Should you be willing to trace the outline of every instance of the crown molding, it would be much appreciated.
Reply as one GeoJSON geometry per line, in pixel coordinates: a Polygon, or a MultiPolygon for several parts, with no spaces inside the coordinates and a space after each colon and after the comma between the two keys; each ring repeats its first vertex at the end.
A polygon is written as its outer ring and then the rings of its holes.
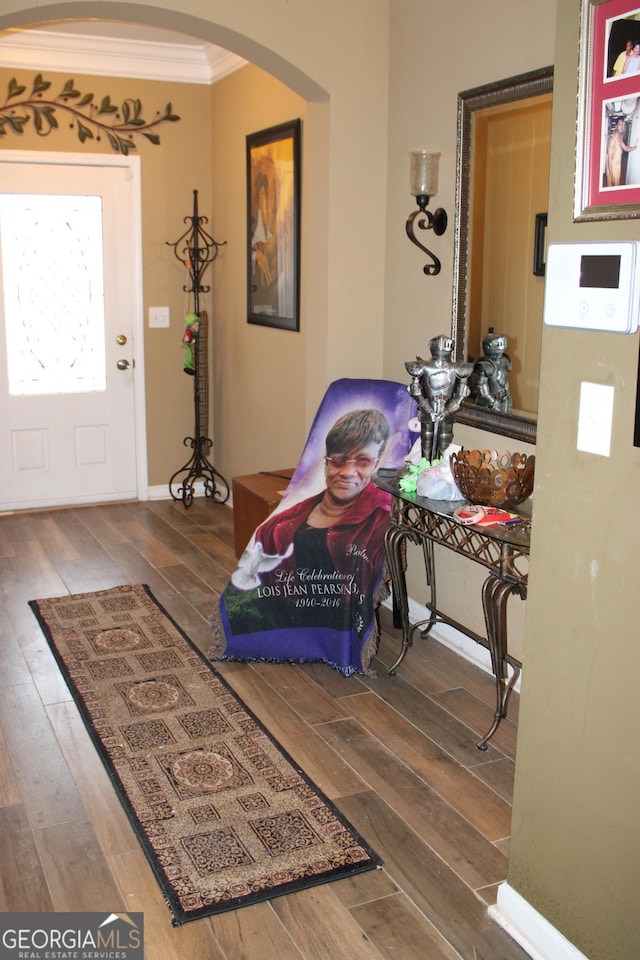
{"type": "Polygon", "coordinates": [[[74,73],[81,74],[211,85],[245,65],[247,61],[228,51],[210,44],[200,43],[189,38],[187,43],[154,41],[33,29],[0,32],[0,66],[11,68],[68,73],[71,65],[74,73]]]}

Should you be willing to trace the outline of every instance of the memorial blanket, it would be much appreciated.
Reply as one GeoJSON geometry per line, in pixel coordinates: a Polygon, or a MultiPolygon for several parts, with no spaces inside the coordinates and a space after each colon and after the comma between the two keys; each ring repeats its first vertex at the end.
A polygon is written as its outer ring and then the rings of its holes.
{"type": "Polygon", "coordinates": [[[371,478],[380,467],[400,468],[411,447],[416,406],[403,384],[379,380],[343,379],[331,384],[317,413],[300,461],[279,505],[252,536],[212,617],[212,659],[304,662],[323,661],[346,675],[366,673],[377,646],[376,605],[386,596],[384,536],[389,524],[390,495],[376,487],[371,478]],[[327,523],[325,511],[338,510],[335,522],[327,523]]]}

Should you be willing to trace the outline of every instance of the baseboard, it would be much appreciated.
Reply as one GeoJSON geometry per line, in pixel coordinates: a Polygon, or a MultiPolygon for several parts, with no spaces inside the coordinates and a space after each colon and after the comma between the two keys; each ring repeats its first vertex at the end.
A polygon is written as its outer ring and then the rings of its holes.
{"type": "MultiPolygon", "coordinates": [[[[475,665],[493,677],[490,654],[488,649],[448,624],[440,622],[434,625],[429,636],[451,649],[475,665]]],[[[425,606],[409,598],[409,615],[411,623],[416,623],[427,620],[429,616],[429,612],[425,606]]],[[[516,692],[520,693],[520,676],[513,688],[516,692]]],[[[383,604],[392,609],[392,599],[388,598],[383,604]]]]}
{"type": "MultiPolygon", "coordinates": [[[[147,489],[148,499],[153,500],[164,500],[171,499],[171,495],[168,484],[161,485],[149,486],[147,489]]],[[[205,496],[204,481],[197,481],[194,485],[194,497],[201,497],[205,496]]],[[[232,496],[230,491],[229,497],[225,502],[226,505],[232,507],[232,496]]]]}
{"type": "Polygon", "coordinates": [[[507,882],[503,882],[498,889],[497,904],[488,908],[489,915],[535,960],[588,960],[588,958],[569,941],[537,911],[513,888],[507,882]]]}
{"type": "MultiPolygon", "coordinates": [[[[171,499],[171,495],[168,484],[150,486],[147,488],[148,500],[162,500],[171,499]]],[[[198,486],[203,487],[202,483],[194,485],[197,491],[198,486]]]]}

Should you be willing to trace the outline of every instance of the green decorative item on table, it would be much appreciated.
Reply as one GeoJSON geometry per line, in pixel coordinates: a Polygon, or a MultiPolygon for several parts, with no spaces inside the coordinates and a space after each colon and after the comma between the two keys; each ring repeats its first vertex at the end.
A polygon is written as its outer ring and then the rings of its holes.
{"type": "Polygon", "coordinates": [[[398,484],[401,491],[405,493],[416,493],[418,478],[423,471],[431,468],[442,462],[442,457],[429,461],[423,457],[415,464],[407,464],[407,473],[399,478],[398,484]]]}

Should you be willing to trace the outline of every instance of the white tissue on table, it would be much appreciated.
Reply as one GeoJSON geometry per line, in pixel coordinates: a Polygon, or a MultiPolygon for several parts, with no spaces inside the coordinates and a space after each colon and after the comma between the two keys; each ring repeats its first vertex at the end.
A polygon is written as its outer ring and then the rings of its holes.
{"type": "Polygon", "coordinates": [[[439,500],[461,500],[466,499],[455,483],[450,464],[450,457],[452,453],[461,450],[461,446],[452,443],[446,448],[442,461],[435,466],[425,469],[418,475],[416,485],[416,492],[419,496],[439,500]]]}

